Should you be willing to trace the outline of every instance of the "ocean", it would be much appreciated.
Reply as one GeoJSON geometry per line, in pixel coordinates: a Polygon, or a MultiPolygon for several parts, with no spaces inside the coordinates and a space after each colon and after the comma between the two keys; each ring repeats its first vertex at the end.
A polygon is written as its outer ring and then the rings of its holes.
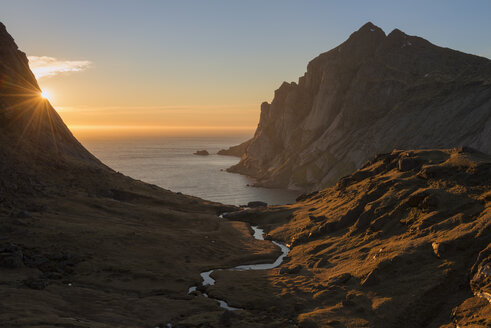
{"type": "Polygon", "coordinates": [[[299,193],[295,191],[254,187],[247,186],[254,182],[251,178],[237,174],[224,171],[239,161],[237,157],[217,155],[217,151],[240,143],[248,139],[243,137],[164,137],[156,137],[120,138],[116,139],[104,138],[80,138],[84,146],[104,163],[113,169],[133,178],[157,185],[166,189],[226,204],[243,205],[250,201],[264,201],[271,205],[287,204],[294,202],[299,193]],[[192,155],[196,150],[206,150],[212,155],[206,156],[192,155]]]}

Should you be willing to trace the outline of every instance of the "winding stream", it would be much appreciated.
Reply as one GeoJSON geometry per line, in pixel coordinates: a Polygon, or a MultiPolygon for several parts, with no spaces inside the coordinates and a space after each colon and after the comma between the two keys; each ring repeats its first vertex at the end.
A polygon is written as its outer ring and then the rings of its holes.
{"type": "MultiPolygon", "coordinates": [[[[254,270],[265,270],[272,269],[278,266],[282,263],[285,256],[289,253],[290,249],[282,243],[276,241],[272,241],[272,243],[281,248],[282,254],[272,263],[261,264],[241,265],[228,269],[214,269],[204,272],[200,274],[203,280],[201,284],[203,286],[214,285],[216,280],[210,277],[212,273],[217,270],[237,271],[254,270]]],[[[240,310],[242,309],[229,306],[228,303],[223,300],[218,299],[209,297],[206,293],[203,293],[202,296],[216,300],[222,308],[231,311],[240,310]]],[[[256,226],[251,226],[254,232],[253,237],[258,240],[264,240],[263,236],[264,230],[256,226]]],[[[197,290],[197,286],[193,286],[189,288],[188,294],[189,294],[197,290]]]]}

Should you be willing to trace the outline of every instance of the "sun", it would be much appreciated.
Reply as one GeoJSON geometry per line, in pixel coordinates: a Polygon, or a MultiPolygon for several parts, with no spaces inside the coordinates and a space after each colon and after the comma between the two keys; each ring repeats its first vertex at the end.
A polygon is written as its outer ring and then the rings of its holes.
{"type": "Polygon", "coordinates": [[[51,100],[50,96],[51,96],[49,92],[45,90],[44,89],[41,93],[41,97],[48,100],[51,100]]]}

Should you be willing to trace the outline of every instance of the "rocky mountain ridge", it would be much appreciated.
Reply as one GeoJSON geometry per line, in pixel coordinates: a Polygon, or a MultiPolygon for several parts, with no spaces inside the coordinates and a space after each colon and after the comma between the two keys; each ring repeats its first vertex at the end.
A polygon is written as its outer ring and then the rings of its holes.
{"type": "Polygon", "coordinates": [[[272,103],[262,103],[259,123],[253,138],[245,143],[228,150],[223,150],[221,154],[240,155],[242,160],[228,171],[249,175],[257,179],[257,185],[271,187],[285,187],[304,190],[314,190],[334,184],[338,178],[351,173],[374,154],[386,152],[395,149],[445,148],[467,145],[491,154],[491,60],[436,46],[419,37],[407,35],[397,29],[386,35],[383,30],[371,23],[367,23],[336,48],[320,55],[308,64],[307,71],[297,82],[284,83],[276,90],[272,103]],[[246,149],[240,154],[237,150],[246,149]]]}

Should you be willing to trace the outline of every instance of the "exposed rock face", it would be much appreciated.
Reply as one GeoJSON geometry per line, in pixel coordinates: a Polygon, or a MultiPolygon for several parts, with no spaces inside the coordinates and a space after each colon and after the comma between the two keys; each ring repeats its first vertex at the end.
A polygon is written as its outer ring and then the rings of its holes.
{"type": "MultiPolygon", "coordinates": [[[[468,145],[491,154],[491,64],[491,60],[436,46],[421,38],[407,35],[396,29],[386,36],[382,30],[371,23],[367,23],[336,48],[320,55],[309,63],[305,75],[296,83],[284,83],[276,90],[272,103],[262,103],[260,120],[253,139],[249,141],[240,163],[228,170],[256,177],[259,185],[274,187],[286,187],[312,190],[334,184],[338,178],[351,173],[374,154],[399,149],[444,148],[468,145]]],[[[409,168],[416,163],[401,162],[403,168],[409,168]]]]}
{"type": "Polygon", "coordinates": [[[236,146],[229,147],[228,149],[222,149],[216,154],[223,155],[241,157],[245,154],[246,150],[252,141],[252,139],[250,139],[236,146]]]}

